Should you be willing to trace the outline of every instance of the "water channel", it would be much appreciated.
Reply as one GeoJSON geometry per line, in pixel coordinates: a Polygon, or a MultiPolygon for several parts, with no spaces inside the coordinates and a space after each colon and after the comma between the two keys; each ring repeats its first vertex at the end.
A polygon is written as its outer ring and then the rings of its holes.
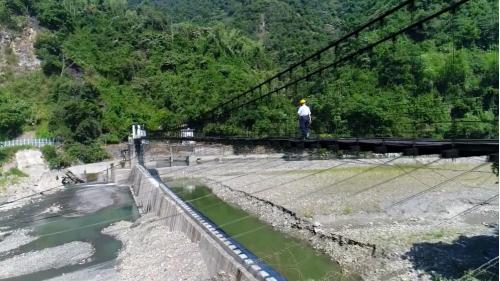
{"type": "Polygon", "coordinates": [[[172,182],[172,190],[184,200],[198,199],[190,203],[195,208],[219,226],[222,230],[263,260],[290,281],[329,280],[358,280],[355,277],[342,275],[340,267],[327,256],[315,250],[305,243],[275,230],[270,226],[260,221],[257,217],[251,216],[246,212],[227,203],[215,196],[211,196],[212,192],[209,188],[201,185],[184,185],[179,182],[172,182]]]}
{"type": "Polygon", "coordinates": [[[20,280],[27,281],[44,280],[92,267],[100,269],[112,269],[119,250],[122,246],[121,242],[110,236],[102,234],[101,230],[116,221],[125,220],[133,221],[138,217],[138,213],[128,188],[111,185],[81,185],[66,188],[56,193],[42,196],[42,200],[35,201],[22,207],[0,212],[0,231],[6,233],[25,228],[34,240],[9,251],[0,252],[0,263],[7,260],[23,254],[36,253],[41,250],[55,247],[75,241],[80,241],[92,244],[95,251],[87,260],[77,264],[59,266],[55,264],[48,269],[2,279],[11,281],[20,280]],[[47,208],[56,206],[59,210],[54,213],[46,212],[47,208]]]}

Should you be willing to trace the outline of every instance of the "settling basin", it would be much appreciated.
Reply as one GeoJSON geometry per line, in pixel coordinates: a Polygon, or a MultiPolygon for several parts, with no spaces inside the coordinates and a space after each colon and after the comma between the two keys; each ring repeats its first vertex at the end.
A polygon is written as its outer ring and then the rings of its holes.
{"type": "Polygon", "coordinates": [[[170,183],[174,192],[185,201],[197,199],[189,203],[206,217],[214,222],[219,228],[256,255],[263,260],[275,270],[291,281],[314,280],[358,280],[355,278],[343,275],[339,265],[331,260],[327,255],[320,253],[305,243],[275,230],[270,226],[262,222],[256,217],[250,215],[244,211],[229,204],[212,194],[211,190],[205,186],[199,185],[183,185],[177,182],[170,183]]]}

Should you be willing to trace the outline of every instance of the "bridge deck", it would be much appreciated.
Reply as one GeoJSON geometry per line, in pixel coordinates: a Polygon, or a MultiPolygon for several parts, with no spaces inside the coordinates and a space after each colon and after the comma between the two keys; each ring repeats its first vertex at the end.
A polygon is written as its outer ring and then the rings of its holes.
{"type": "Polygon", "coordinates": [[[238,145],[263,145],[276,147],[289,148],[295,147],[302,148],[323,148],[354,151],[371,151],[379,153],[403,153],[407,155],[420,155],[439,154],[445,157],[461,157],[491,155],[498,155],[499,147],[499,140],[441,140],[419,139],[415,140],[405,139],[395,139],[343,138],[339,139],[331,138],[312,139],[304,140],[292,138],[272,137],[257,138],[235,137],[225,137],[227,136],[213,137],[206,136],[198,137],[180,137],[174,136],[161,138],[149,137],[147,139],[165,139],[181,141],[194,141],[218,143],[238,145]]]}

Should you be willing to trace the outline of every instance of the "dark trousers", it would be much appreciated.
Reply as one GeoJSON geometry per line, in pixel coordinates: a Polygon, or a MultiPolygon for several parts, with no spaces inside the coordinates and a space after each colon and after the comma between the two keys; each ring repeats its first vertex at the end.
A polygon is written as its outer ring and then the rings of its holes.
{"type": "Polygon", "coordinates": [[[301,133],[303,138],[308,138],[310,122],[310,120],[309,116],[299,116],[299,125],[301,133]]]}

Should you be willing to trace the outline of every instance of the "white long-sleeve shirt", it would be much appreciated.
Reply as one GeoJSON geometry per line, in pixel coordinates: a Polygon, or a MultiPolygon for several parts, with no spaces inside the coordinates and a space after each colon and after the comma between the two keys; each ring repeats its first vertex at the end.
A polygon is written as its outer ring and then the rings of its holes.
{"type": "Polygon", "coordinates": [[[305,105],[300,106],[298,110],[298,115],[301,116],[307,116],[311,115],[311,113],[310,109],[307,105],[303,104],[305,105]]]}

